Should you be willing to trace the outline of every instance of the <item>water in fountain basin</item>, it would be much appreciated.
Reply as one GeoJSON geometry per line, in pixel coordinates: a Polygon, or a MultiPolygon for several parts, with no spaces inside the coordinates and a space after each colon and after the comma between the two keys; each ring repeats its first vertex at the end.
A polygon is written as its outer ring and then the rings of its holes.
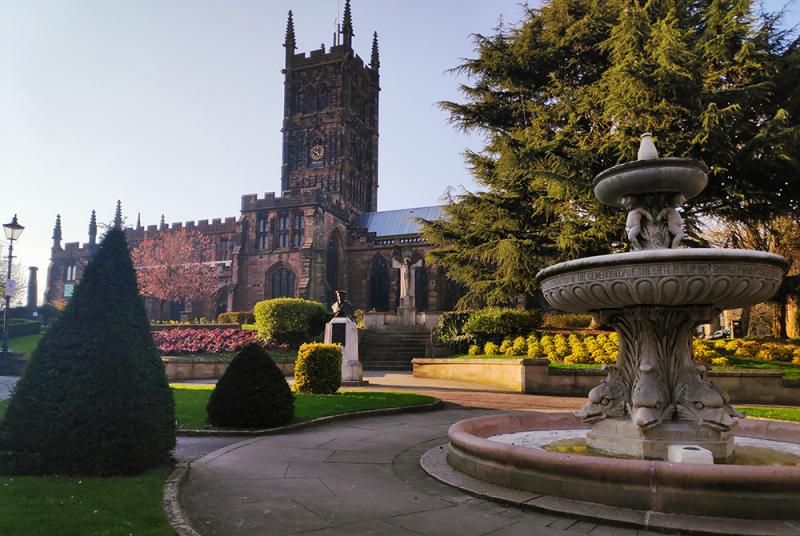
{"type": "MultiPolygon", "coordinates": [[[[546,431],[521,432],[492,436],[487,439],[526,448],[539,448],[551,452],[598,457],[621,459],[639,459],[635,457],[610,453],[600,449],[594,448],[587,443],[586,436],[586,430],[550,430],[546,431]]],[[[775,466],[787,466],[800,467],[800,444],[789,443],[745,437],[736,437],[733,459],[728,463],[734,465],[775,466]]]]}

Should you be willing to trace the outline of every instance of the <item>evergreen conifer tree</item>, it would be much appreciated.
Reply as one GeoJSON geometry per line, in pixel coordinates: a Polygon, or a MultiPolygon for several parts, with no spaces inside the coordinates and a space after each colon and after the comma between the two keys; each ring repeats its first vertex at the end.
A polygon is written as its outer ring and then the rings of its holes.
{"type": "Polygon", "coordinates": [[[641,1],[548,0],[537,8],[528,8],[519,26],[498,28],[495,35],[475,37],[477,55],[454,70],[469,76],[469,84],[462,85],[465,103],[442,102],[458,129],[480,132],[487,140],[482,152],[467,152],[466,161],[481,189],[452,196],[447,219],[424,223],[423,233],[435,247],[428,261],[445,268],[451,278],[469,288],[459,307],[510,303],[520,294],[535,294],[534,276],[538,270],[557,261],[611,251],[612,243],[624,244],[621,212],[600,205],[592,196],[592,178],[603,169],[635,158],[640,133],[653,131],[661,156],[693,157],[703,161],[712,169],[708,188],[690,203],[684,216],[696,241],[698,216],[709,213],[731,221],[761,220],[785,213],[800,217],[800,58],[797,41],[791,43],[777,25],[778,14],[756,14],[752,0],[688,2],[675,0],[641,1]]]}
{"type": "Polygon", "coordinates": [[[113,228],[107,232],[67,307],[41,340],[15,390],[0,428],[0,459],[5,472],[32,474],[61,474],[94,475],[135,474],[168,461],[175,444],[174,402],[158,352],[153,342],[125,236],[121,229],[113,228]]]}

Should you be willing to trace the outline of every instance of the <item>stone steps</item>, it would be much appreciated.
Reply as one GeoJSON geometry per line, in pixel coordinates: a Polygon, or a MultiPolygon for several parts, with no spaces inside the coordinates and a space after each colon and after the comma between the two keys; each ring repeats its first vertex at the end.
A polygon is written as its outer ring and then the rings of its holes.
{"type": "Polygon", "coordinates": [[[359,347],[360,359],[365,370],[412,370],[411,359],[418,357],[424,357],[426,353],[426,348],[430,341],[430,332],[420,329],[409,328],[401,330],[365,330],[360,333],[359,347]]]}

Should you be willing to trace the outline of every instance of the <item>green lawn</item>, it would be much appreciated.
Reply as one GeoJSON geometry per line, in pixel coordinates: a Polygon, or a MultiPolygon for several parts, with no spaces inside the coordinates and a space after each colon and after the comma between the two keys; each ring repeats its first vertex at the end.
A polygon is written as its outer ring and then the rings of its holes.
{"type": "MultiPolygon", "coordinates": [[[[161,502],[163,483],[171,468],[163,467],[135,477],[0,477],[0,536],[82,536],[86,535],[121,536],[166,536],[174,533],[164,517],[161,502]]],[[[364,410],[424,404],[433,401],[431,397],[408,393],[345,392],[337,395],[296,395],[296,422],[318,417],[364,410]]],[[[182,386],[173,389],[179,428],[202,428],[205,421],[205,407],[213,386],[182,386]]],[[[0,401],[0,419],[5,411],[8,401],[0,401]]]]}
{"type": "Polygon", "coordinates": [[[23,354],[29,359],[31,354],[38,344],[44,333],[39,333],[39,334],[17,337],[9,339],[9,349],[23,354]]]}
{"type": "MultiPolygon", "coordinates": [[[[345,391],[331,395],[295,394],[295,417],[293,422],[305,421],[320,417],[376,409],[421,405],[432,402],[434,398],[429,396],[411,393],[345,391]]],[[[214,385],[173,384],[173,392],[176,408],[176,418],[179,429],[200,429],[205,426],[206,406],[214,385]]],[[[0,403],[0,420],[3,416],[9,401],[3,399],[0,403]]],[[[5,534],[0,531],[0,536],[5,534]]]]}
{"type": "MultiPolygon", "coordinates": [[[[409,393],[363,392],[346,391],[339,394],[327,395],[295,394],[295,414],[294,423],[325,416],[375,409],[418,405],[431,402],[433,398],[428,396],[409,393]]],[[[173,386],[173,392],[176,404],[176,417],[179,429],[199,429],[205,427],[206,407],[213,385],[194,385],[178,384],[173,386]]]]}
{"type": "Polygon", "coordinates": [[[174,534],[162,511],[162,490],[164,482],[171,469],[165,466],[134,477],[0,477],[0,533],[4,536],[50,536],[121,535],[155,535],[164,536],[174,534]]]}
{"type": "Polygon", "coordinates": [[[749,417],[782,420],[787,421],[800,422],[800,408],[796,407],[761,407],[737,406],[737,409],[749,417]]]}

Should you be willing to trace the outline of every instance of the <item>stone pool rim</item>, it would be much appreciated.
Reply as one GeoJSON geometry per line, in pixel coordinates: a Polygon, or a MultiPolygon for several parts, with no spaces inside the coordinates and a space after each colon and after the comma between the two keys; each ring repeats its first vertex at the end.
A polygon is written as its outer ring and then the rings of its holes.
{"type": "MultiPolygon", "coordinates": [[[[454,424],[449,428],[448,463],[458,471],[487,482],[515,489],[581,501],[637,510],[696,516],[731,518],[787,520],[800,517],[797,507],[800,502],[800,467],[677,464],[663,461],[639,460],[623,460],[560,453],[490,441],[487,437],[499,434],[543,430],[590,429],[572,414],[531,412],[523,414],[494,415],[467,419],[454,424]]],[[[800,425],[766,420],[742,420],[734,430],[736,435],[800,444],[800,425]]]]}

